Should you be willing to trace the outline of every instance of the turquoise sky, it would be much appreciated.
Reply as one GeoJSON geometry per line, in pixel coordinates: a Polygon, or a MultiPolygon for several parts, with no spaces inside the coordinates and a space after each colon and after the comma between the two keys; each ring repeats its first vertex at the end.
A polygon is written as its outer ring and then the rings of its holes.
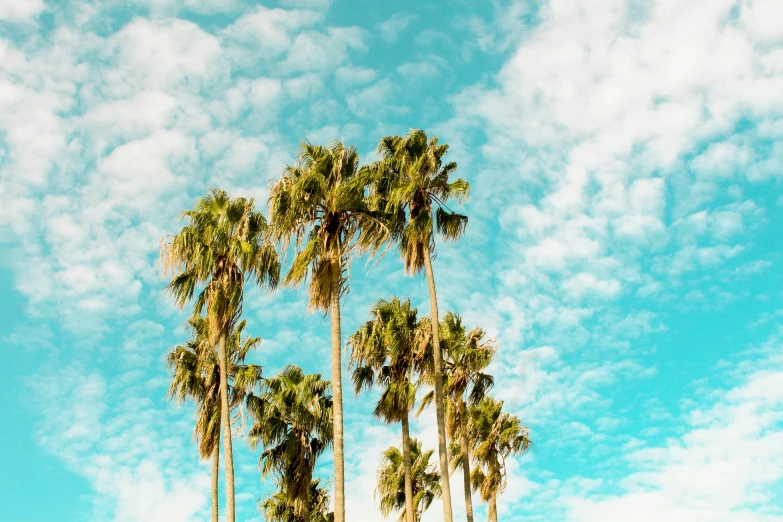
{"type": "MultiPolygon", "coordinates": [[[[494,394],[531,429],[534,450],[509,464],[509,485],[499,504],[502,521],[666,522],[783,521],[783,2],[776,0],[646,0],[457,1],[283,0],[261,4],[247,0],[0,0],[0,409],[4,412],[0,441],[0,520],[27,522],[178,522],[207,520],[210,466],[198,460],[192,436],[193,412],[166,402],[165,352],[184,337],[184,315],[166,300],[156,265],[160,239],[180,227],[177,214],[215,185],[235,195],[254,195],[264,211],[269,184],[294,157],[300,140],[353,142],[368,162],[380,137],[421,127],[451,145],[450,155],[471,185],[467,236],[455,245],[439,245],[435,268],[442,309],[460,312],[469,326],[482,325],[499,343],[494,394]]],[[[248,331],[265,339],[253,358],[270,375],[289,362],[329,375],[329,324],[318,314],[306,314],[306,295],[300,290],[265,295],[256,289],[247,296],[248,331]]],[[[355,521],[380,521],[372,490],[381,450],[399,441],[399,429],[371,419],[372,399],[346,397],[348,517],[355,521]]],[[[351,291],[344,300],[343,333],[352,333],[376,299],[409,295],[422,314],[429,310],[423,277],[406,277],[393,253],[372,269],[358,258],[351,268],[351,291]]],[[[269,491],[255,468],[259,454],[239,439],[236,443],[239,520],[261,520],[255,501],[269,491]]],[[[434,418],[430,412],[413,424],[415,435],[434,449],[434,418]]],[[[462,521],[460,480],[455,480],[454,506],[462,521]]],[[[439,503],[424,518],[438,521],[439,503]]]]}

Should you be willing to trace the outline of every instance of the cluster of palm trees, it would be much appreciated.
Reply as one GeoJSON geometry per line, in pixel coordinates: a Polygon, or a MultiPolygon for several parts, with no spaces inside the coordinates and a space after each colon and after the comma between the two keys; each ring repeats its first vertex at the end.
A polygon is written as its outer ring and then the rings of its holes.
{"type": "Polygon", "coordinates": [[[371,309],[370,320],[348,339],[354,391],[358,393],[377,385],[383,388],[374,414],[388,423],[402,423],[402,449],[388,449],[377,479],[382,513],[399,509],[407,522],[416,520],[437,495],[443,500],[444,522],[453,522],[449,468],[463,467],[469,522],[473,522],[470,491],[477,490],[489,505],[490,520],[496,520],[496,497],[505,485],[505,458],[529,448],[528,432],[516,418],[502,411],[502,404],[487,396],[493,378],[484,372],[496,350],[494,342],[485,340],[481,329],[466,330],[457,314],[449,313],[440,321],[432,262],[437,236],[450,241],[461,237],[468,218],[447,208],[448,201],[465,202],[470,186],[463,179],[449,180],[457,165],[443,161],[449,147],[418,129],[405,136],[387,136],[378,144],[379,161],[362,166],[355,148],[336,142],[327,147],[304,143],[295,164],[286,168],[270,189],[269,221],[255,209],[254,199],[234,198],[215,188],[182,215],[187,222],[178,234],[163,239],[160,264],[169,281],[165,289],[179,308],[192,305],[191,340],[174,348],[166,360],[173,373],[170,395],[178,400],[194,399],[197,409],[195,434],[201,456],[213,458],[213,521],[218,517],[218,473],[222,433],[225,470],[226,522],[235,522],[232,422],[244,431],[247,416],[252,423],[247,435],[252,446],[262,443],[261,476],[273,478],[278,490],[261,504],[268,521],[345,522],[345,491],[340,303],[348,288],[350,260],[358,256],[383,256],[391,246],[398,246],[406,274],[425,272],[430,298],[430,314],[420,319],[408,300],[381,300],[371,309]],[[260,366],[244,363],[247,354],[261,339],[244,336],[245,322],[241,319],[246,285],[253,282],[272,292],[281,280],[281,255],[292,250],[294,256],[281,282],[295,287],[309,280],[309,307],[331,316],[332,364],[330,381],[291,365],[272,378],[264,377],[260,366]],[[439,466],[429,465],[430,452],[422,451],[420,443],[410,437],[409,420],[419,386],[432,387],[418,411],[433,403],[437,421],[439,466]],[[331,445],[334,456],[334,497],[331,503],[325,488],[313,476],[318,456],[331,445]]]}

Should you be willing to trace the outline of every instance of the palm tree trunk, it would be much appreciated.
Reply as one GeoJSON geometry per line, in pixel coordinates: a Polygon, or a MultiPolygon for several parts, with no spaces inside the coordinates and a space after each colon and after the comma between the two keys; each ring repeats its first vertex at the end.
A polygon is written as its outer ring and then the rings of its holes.
{"type": "Polygon", "coordinates": [[[439,334],[439,318],[435,284],[429,247],[427,244],[424,249],[424,257],[428,287],[430,296],[432,333],[434,364],[434,373],[435,403],[438,437],[438,446],[440,462],[441,485],[444,516],[444,522],[453,522],[449,475],[449,467],[445,425],[444,402],[442,384],[442,357],[439,334]]]}
{"type": "Polygon", "coordinates": [[[308,486],[305,492],[306,497],[304,500],[305,508],[302,514],[302,522],[311,522],[311,515],[314,510],[314,503],[311,501],[309,493],[310,493],[310,485],[312,482],[313,469],[309,469],[305,475],[303,482],[308,485],[308,486]]]}
{"type": "Polygon", "coordinates": [[[471,489],[470,472],[469,449],[467,435],[466,410],[464,400],[460,399],[459,411],[461,427],[461,443],[464,493],[465,499],[467,522],[474,522],[473,512],[471,489]]]}
{"type": "Polygon", "coordinates": [[[490,497],[488,509],[488,522],[497,522],[498,519],[497,514],[497,493],[493,492],[490,497]]]}
{"type": "Polygon", "coordinates": [[[219,464],[220,442],[219,437],[213,449],[212,458],[212,491],[212,522],[219,522],[219,464]]]}
{"type": "Polygon", "coordinates": [[[332,381],[333,403],[333,440],[334,462],[334,498],[335,502],[334,509],[334,522],[345,522],[345,499],[343,417],[341,358],[341,327],[340,304],[340,286],[341,268],[339,260],[332,276],[331,289],[331,325],[332,347],[332,381]]]}
{"type": "Polygon", "coordinates": [[[410,446],[409,419],[407,411],[402,418],[402,438],[403,454],[404,476],[405,498],[405,513],[407,522],[414,522],[413,497],[412,474],[412,466],[410,446]]]}
{"type": "Polygon", "coordinates": [[[224,440],[225,462],[226,502],[226,522],[235,522],[234,474],[230,413],[228,397],[228,380],[227,378],[228,358],[226,342],[226,334],[224,333],[220,336],[219,347],[220,383],[221,411],[221,427],[223,431],[224,440]]]}

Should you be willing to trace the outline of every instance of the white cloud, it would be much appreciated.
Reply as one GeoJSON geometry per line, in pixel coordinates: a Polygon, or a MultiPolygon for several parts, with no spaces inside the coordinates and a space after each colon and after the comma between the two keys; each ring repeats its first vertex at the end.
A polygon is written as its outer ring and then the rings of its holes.
{"type": "Polygon", "coordinates": [[[128,81],[136,81],[149,88],[167,88],[187,78],[191,81],[212,75],[220,65],[217,59],[220,54],[220,43],[217,38],[205,32],[196,24],[182,20],[166,21],[153,21],[137,18],[121,29],[112,39],[118,47],[120,68],[110,72],[107,78],[114,92],[118,94],[126,94],[128,81]]]}
{"type": "Polygon", "coordinates": [[[160,91],[143,91],[131,98],[101,103],[89,110],[81,119],[88,131],[93,134],[99,143],[115,136],[126,139],[146,135],[153,131],[168,125],[178,104],[175,97],[160,91]]]}
{"type": "Polygon", "coordinates": [[[747,145],[739,144],[731,142],[718,142],[710,145],[706,151],[693,160],[693,168],[700,177],[710,178],[708,177],[731,178],[740,170],[747,166],[753,158],[753,154],[747,145]]]}
{"type": "Polygon", "coordinates": [[[23,20],[34,17],[41,13],[45,8],[44,0],[0,0],[0,19],[14,21],[23,20]]]}
{"type": "Polygon", "coordinates": [[[763,41],[768,42],[780,42],[783,38],[783,6],[778,2],[774,0],[754,0],[742,4],[742,10],[741,19],[744,25],[749,29],[751,34],[763,41]]]}
{"type": "Polygon", "coordinates": [[[759,223],[763,220],[765,212],[751,200],[745,200],[714,208],[709,211],[705,210],[694,213],[675,221],[672,225],[673,230],[678,233],[680,242],[689,243],[697,242],[699,238],[704,237],[722,242],[727,242],[734,239],[752,225],[759,223]]]}
{"type": "MultiPolygon", "coordinates": [[[[624,0],[597,3],[579,0],[551,0],[539,9],[540,23],[529,29],[493,82],[465,90],[453,100],[458,115],[442,129],[448,141],[453,142],[476,126],[488,138],[482,149],[482,162],[469,165],[478,180],[470,205],[487,223],[497,219],[501,226],[494,272],[502,274],[503,284],[484,314],[510,301],[526,310],[526,303],[561,302],[592,295],[615,296],[620,294],[657,295],[691,271],[713,270],[748,250],[748,233],[764,223],[764,212],[728,181],[751,180],[760,184],[783,171],[775,143],[762,152],[752,150],[758,140],[753,124],[736,132],[738,123],[751,121],[776,122],[783,113],[783,70],[777,64],[778,44],[769,38],[773,29],[751,29],[748,20],[753,10],[778,9],[763,2],[746,2],[735,12],[733,0],[680,2],[659,0],[639,9],[624,0]],[[645,273],[650,265],[663,280],[652,280],[645,273]],[[713,209],[720,197],[730,200],[713,209]],[[693,215],[692,227],[683,225],[693,215]]],[[[515,338],[543,335],[536,329],[548,316],[530,313],[515,338]]],[[[515,16],[511,10],[497,13],[501,20],[515,16]]],[[[764,132],[774,134],[774,123],[767,123],[764,132]]],[[[494,35],[491,42],[505,41],[505,35],[494,35]]]]}
{"type": "Polygon", "coordinates": [[[308,74],[286,80],[285,85],[287,91],[293,98],[305,98],[312,97],[324,89],[324,83],[320,75],[314,74],[308,74]]]}
{"type": "Polygon", "coordinates": [[[114,521],[119,522],[191,522],[204,512],[208,506],[207,499],[204,493],[209,480],[205,475],[172,479],[165,476],[160,466],[153,462],[143,461],[135,468],[120,467],[118,471],[100,470],[97,477],[98,490],[103,495],[116,497],[116,506],[114,510],[114,521]]]}
{"type": "Polygon", "coordinates": [[[419,18],[414,14],[397,13],[381,24],[379,28],[381,36],[388,41],[393,42],[399,38],[399,34],[410,26],[415,21],[419,18]]]}
{"type": "Polygon", "coordinates": [[[367,83],[373,81],[376,77],[376,71],[370,68],[348,65],[337,68],[335,72],[336,80],[342,84],[350,86],[367,83]]]}
{"type": "Polygon", "coordinates": [[[408,77],[418,77],[435,76],[440,73],[438,67],[431,61],[418,61],[416,62],[406,62],[397,67],[397,71],[402,75],[408,77]]]}
{"type": "Polygon", "coordinates": [[[320,71],[333,68],[344,62],[348,57],[351,50],[364,48],[361,30],[357,27],[340,27],[336,28],[330,28],[325,32],[308,31],[297,34],[286,58],[281,65],[284,70],[292,72],[307,71],[320,71]]]}
{"type": "Polygon", "coordinates": [[[612,279],[606,280],[601,280],[591,273],[582,272],[565,281],[562,286],[566,292],[577,298],[581,298],[586,295],[594,295],[606,298],[613,298],[618,296],[621,291],[621,284],[617,281],[612,279]]]}
{"type": "Polygon", "coordinates": [[[282,83],[278,78],[266,78],[262,77],[251,80],[241,79],[231,88],[227,91],[226,96],[227,101],[232,114],[237,115],[237,113],[249,107],[255,109],[268,109],[279,100],[283,90],[282,83]]]}
{"type": "Polygon", "coordinates": [[[186,449],[177,441],[188,438],[186,424],[175,422],[162,411],[152,413],[150,401],[130,396],[139,381],[111,384],[97,372],[85,373],[76,367],[70,366],[36,376],[34,388],[43,418],[39,431],[39,442],[45,450],[55,452],[71,470],[90,481],[98,494],[94,507],[94,519],[121,522],[189,522],[197,519],[207,505],[209,482],[206,466],[193,466],[190,456],[196,449],[190,444],[186,449]],[[106,398],[110,395],[125,402],[108,407],[106,398]]]}
{"type": "Polygon", "coordinates": [[[177,177],[171,170],[171,166],[193,158],[195,152],[193,140],[177,132],[165,131],[157,131],[147,137],[121,145],[100,161],[89,190],[97,202],[99,198],[116,209],[125,206],[142,210],[150,210],[156,204],[157,198],[170,189],[178,182],[177,177]]]}
{"type": "Polygon", "coordinates": [[[700,247],[692,245],[688,245],[677,251],[672,258],[663,257],[658,260],[657,269],[663,272],[667,271],[675,275],[696,270],[717,266],[725,260],[733,258],[743,252],[744,248],[739,245],[732,246],[724,245],[720,245],[712,247],[700,247]]]}
{"type": "Polygon", "coordinates": [[[359,116],[363,116],[387,109],[389,107],[384,107],[385,103],[391,95],[392,85],[388,80],[381,80],[372,85],[357,91],[349,93],[347,97],[348,106],[352,112],[359,116]]]}
{"type": "Polygon", "coordinates": [[[283,52],[291,46],[294,33],[321,20],[322,16],[316,12],[297,10],[269,9],[259,5],[254,11],[244,14],[223,31],[223,37],[231,42],[236,42],[242,44],[249,44],[254,51],[247,50],[242,53],[249,58],[251,54],[263,53],[267,56],[276,56],[283,52]]]}

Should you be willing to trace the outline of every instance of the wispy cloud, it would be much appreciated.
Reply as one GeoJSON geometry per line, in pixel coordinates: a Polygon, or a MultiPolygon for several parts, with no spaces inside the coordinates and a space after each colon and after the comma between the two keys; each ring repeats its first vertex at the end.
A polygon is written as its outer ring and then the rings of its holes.
{"type": "Polygon", "coordinates": [[[379,28],[381,36],[388,41],[393,42],[399,38],[401,32],[408,28],[411,24],[417,20],[418,16],[414,14],[396,13],[390,18],[381,24],[380,24],[379,28]]]}

